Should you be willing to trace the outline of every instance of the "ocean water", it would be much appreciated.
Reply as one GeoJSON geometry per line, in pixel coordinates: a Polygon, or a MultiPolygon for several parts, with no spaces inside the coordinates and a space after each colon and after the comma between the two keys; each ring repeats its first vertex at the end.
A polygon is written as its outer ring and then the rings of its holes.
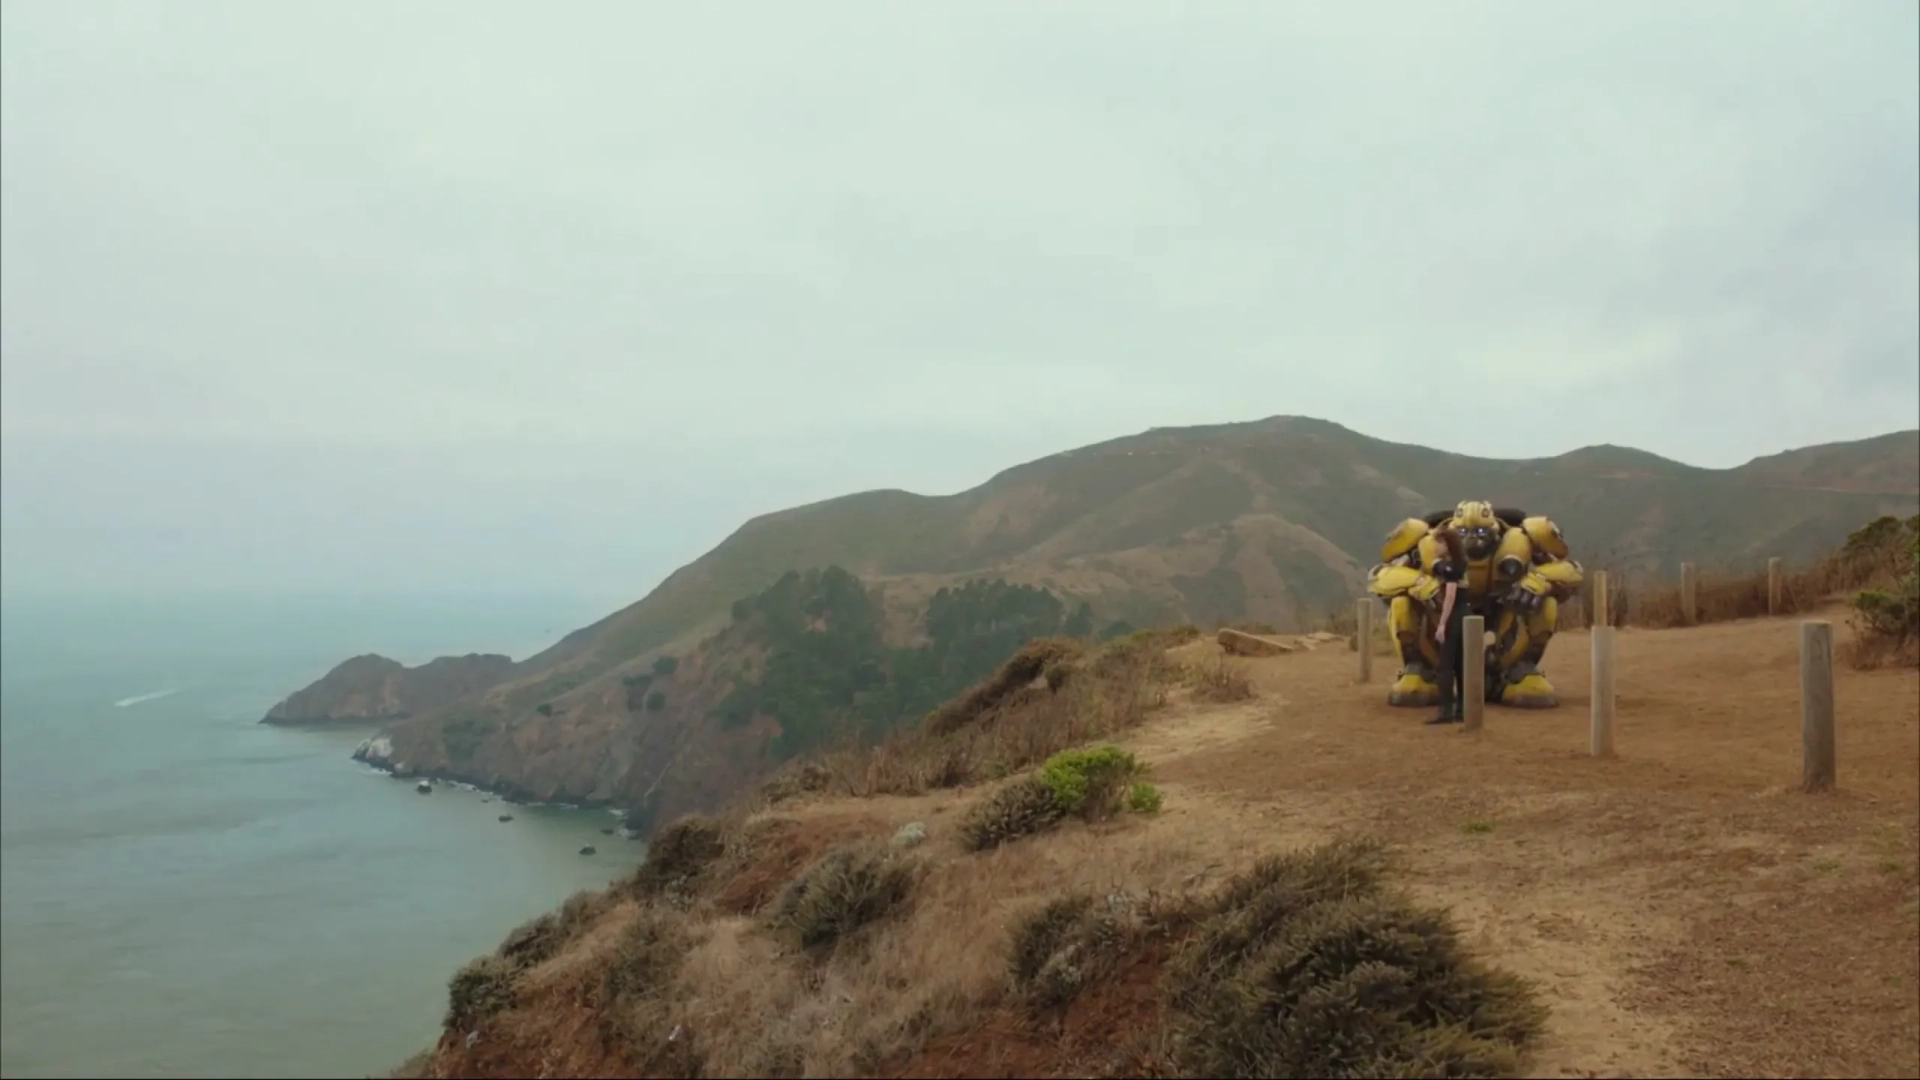
{"type": "Polygon", "coordinates": [[[463,962],[494,947],[512,926],[631,869],[644,847],[600,832],[617,822],[605,811],[512,806],[448,786],[428,795],[348,760],[369,729],[281,729],[256,723],[269,706],[350,654],[374,650],[411,664],[443,652],[502,651],[520,658],[605,611],[581,600],[431,600],[402,602],[32,603],[8,600],[0,608],[0,1074],[9,1077],[314,1077],[381,1075],[436,1038],[448,976],[463,962]]]}

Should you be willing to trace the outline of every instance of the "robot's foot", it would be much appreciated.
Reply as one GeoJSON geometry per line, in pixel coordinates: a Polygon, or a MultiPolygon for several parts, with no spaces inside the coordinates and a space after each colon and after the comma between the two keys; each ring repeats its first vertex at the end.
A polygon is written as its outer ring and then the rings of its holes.
{"type": "Polygon", "coordinates": [[[1536,671],[1505,685],[1498,699],[1500,704],[1517,708],[1554,708],[1559,704],[1555,689],[1545,676],[1536,671]]]}
{"type": "Polygon", "coordinates": [[[1417,670],[1408,669],[1401,672],[1389,691],[1389,705],[1397,707],[1436,707],[1440,702],[1440,689],[1429,676],[1417,670]]]}

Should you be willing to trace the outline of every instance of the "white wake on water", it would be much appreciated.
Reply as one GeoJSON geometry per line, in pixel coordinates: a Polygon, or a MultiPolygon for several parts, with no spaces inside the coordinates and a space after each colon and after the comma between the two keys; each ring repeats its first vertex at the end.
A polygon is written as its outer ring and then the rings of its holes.
{"type": "Polygon", "coordinates": [[[161,690],[126,698],[115,702],[114,707],[119,708],[125,708],[142,703],[167,697],[179,693],[179,688],[161,690]]]}

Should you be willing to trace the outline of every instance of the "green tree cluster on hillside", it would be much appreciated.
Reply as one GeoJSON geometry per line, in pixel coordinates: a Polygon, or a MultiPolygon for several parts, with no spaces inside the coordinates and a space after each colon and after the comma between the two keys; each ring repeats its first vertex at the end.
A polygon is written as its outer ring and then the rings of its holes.
{"type": "Polygon", "coordinates": [[[1092,610],[1084,604],[1070,615],[1058,597],[1043,588],[980,579],[934,594],[925,613],[926,646],[896,649],[885,644],[881,610],[858,578],[838,566],[804,572],[790,571],[766,591],[733,604],[735,624],[749,628],[768,648],[760,672],[741,676],[715,710],[725,726],[738,728],[760,714],[776,719],[781,730],[769,749],[778,760],[790,759],[843,733],[877,734],[902,723],[918,721],[929,710],[991,672],[1030,639],[1064,633],[1085,634],[1093,624],[1092,610]]]}

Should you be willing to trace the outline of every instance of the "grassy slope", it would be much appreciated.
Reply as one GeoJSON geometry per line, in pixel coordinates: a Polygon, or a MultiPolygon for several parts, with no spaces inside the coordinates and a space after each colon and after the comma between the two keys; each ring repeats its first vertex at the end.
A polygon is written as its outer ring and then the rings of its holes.
{"type": "MultiPolygon", "coordinates": [[[[792,772],[715,820],[668,829],[634,878],[529,925],[454,981],[447,1034],[409,1075],[1241,1076],[1258,1075],[1912,1075],[1920,946],[1918,670],[1840,671],[1854,756],[1842,796],[1813,799],[1782,791],[1797,769],[1792,623],[1751,618],[1690,630],[1625,633],[1619,761],[1595,763],[1580,753],[1585,725],[1494,713],[1477,739],[1422,726],[1351,680],[1351,655],[1339,645],[1261,661],[1224,661],[1211,643],[1145,635],[1090,656],[1028,649],[1029,662],[952,704],[951,735],[906,737],[868,754],[833,756],[792,772]],[[1112,740],[1151,764],[1166,800],[1158,811],[1082,820],[1031,810],[1031,767],[1063,747],[1112,740]],[[1355,829],[1391,838],[1399,866],[1378,862],[1366,847],[1323,841],[1355,829]],[[909,849],[886,843],[908,821],[924,824],[926,841],[909,849]],[[1060,690],[1019,689],[1056,670],[1060,690]]],[[[1562,693],[1582,716],[1584,664],[1562,659],[1562,693]]],[[[1577,630],[1558,641],[1560,656],[1578,658],[1584,644],[1577,630]]]]}
{"type": "Polygon", "coordinates": [[[786,570],[837,563],[881,587],[895,638],[910,638],[914,620],[935,588],[981,575],[1047,586],[1068,601],[1091,600],[1102,623],[1118,617],[1136,625],[1251,619],[1289,628],[1344,604],[1357,590],[1389,523],[1473,495],[1552,512],[1585,562],[1670,575],[1688,558],[1711,571],[1780,555],[1805,559],[1834,546],[1852,527],[1881,513],[1912,514],[1920,497],[1877,490],[1907,473],[1920,431],[1792,452],[1731,470],[1702,470],[1626,448],[1599,446],[1544,460],[1489,460],[1374,439],[1324,421],[1280,417],[1247,424],[1150,431],[1012,467],[972,490],[941,498],[888,490],[862,493],[757,517],[643,598],[518,665],[507,682],[389,730],[398,748],[421,768],[445,769],[444,746],[488,744],[457,775],[531,793],[625,801],[632,786],[676,760],[694,789],[724,791],[721,773],[750,768],[759,733],[689,736],[724,677],[699,675],[738,664],[741,645],[721,637],[731,602],[765,587],[786,570]],[[628,724],[620,680],[646,668],[662,652],[710,659],[683,676],[667,715],[628,724]]]}

